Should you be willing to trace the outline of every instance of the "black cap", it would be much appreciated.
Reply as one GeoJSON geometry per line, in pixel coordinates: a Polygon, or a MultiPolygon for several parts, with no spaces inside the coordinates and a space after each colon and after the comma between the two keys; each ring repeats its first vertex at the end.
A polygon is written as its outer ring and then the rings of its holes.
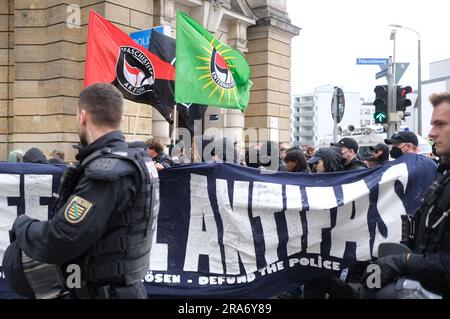
{"type": "Polygon", "coordinates": [[[322,156],[322,154],[321,149],[318,149],[311,158],[306,161],[309,164],[313,164],[320,160],[322,156]]]}
{"type": "Polygon", "coordinates": [[[382,153],[382,154],[377,156],[378,160],[382,163],[389,160],[389,146],[383,143],[380,143],[375,146],[370,146],[370,150],[374,152],[379,151],[383,152],[382,153]]]}
{"type": "Polygon", "coordinates": [[[330,143],[331,146],[348,147],[346,148],[353,149],[356,154],[358,151],[359,146],[357,142],[354,139],[346,137],[344,138],[343,138],[339,141],[336,143],[330,143]]]}
{"type": "Polygon", "coordinates": [[[414,133],[410,131],[401,131],[403,132],[394,133],[390,139],[385,139],[385,144],[390,144],[411,143],[416,146],[418,146],[418,139],[415,133],[414,133]]]}
{"type": "Polygon", "coordinates": [[[388,145],[387,145],[383,143],[379,143],[375,146],[371,146],[369,147],[371,151],[375,152],[378,151],[382,151],[384,153],[389,153],[389,149],[388,145]]]}

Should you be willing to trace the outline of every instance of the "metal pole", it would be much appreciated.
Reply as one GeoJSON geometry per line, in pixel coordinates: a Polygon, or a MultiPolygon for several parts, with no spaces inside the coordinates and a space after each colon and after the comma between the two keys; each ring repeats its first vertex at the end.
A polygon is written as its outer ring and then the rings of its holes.
{"type": "Polygon", "coordinates": [[[387,133],[387,137],[390,138],[393,134],[395,132],[394,121],[393,123],[391,118],[392,108],[392,102],[393,82],[393,77],[392,70],[393,60],[391,55],[389,58],[389,65],[388,72],[389,72],[387,77],[388,81],[388,112],[387,133]]]}
{"type": "Polygon", "coordinates": [[[177,135],[178,116],[177,111],[177,104],[174,105],[173,114],[173,126],[172,135],[173,145],[177,144],[176,143],[177,135]]]}
{"type": "Polygon", "coordinates": [[[397,94],[396,89],[397,84],[396,73],[396,30],[393,30],[393,52],[392,71],[393,82],[392,97],[392,112],[396,113],[397,112],[396,101],[397,94]]]}
{"type": "Polygon", "coordinates": [[[421,80],[421,42],[420,35],[421,34],[417,33],[418,37],[418,90],[417,103],[418,123],[418,132],[417,130],[418,135],[422,135],[422,105],[421,101],[422,97],[421,80]]]}
{"type": "Polygon", "coordinates": [[[393,42],[393,55],[390,59],[390,75],[388,79],[388,95],[389,99],[388,108],[388,125],[387,134],[388,138],[393,135],[393,133],[397,130],[396,126],[397,116],[393,115],[396,113],[396,91],[395,66],[396,44],[396,30],[392,30],[390,38],[393,42]]]}
{"type": "Polygon", "coordinates": [[[422,101],[421,79],[421,40],[420,33],[417,31],[413,29],[401,25],[393,24],[388,25],[390,26],[405,29],[412,32],[416,33],[418,37],[418,93],[416,105],[417,105],[417,133],[422,136],[422,106],[421,99],[422,101]]]}

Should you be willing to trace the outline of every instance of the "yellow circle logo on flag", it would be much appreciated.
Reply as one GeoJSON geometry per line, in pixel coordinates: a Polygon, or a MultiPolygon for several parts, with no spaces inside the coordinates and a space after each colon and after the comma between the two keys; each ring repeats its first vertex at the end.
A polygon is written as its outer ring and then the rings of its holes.
{"type": "Polygon", "coordinates": [[[235,67],[226,62],[236,58],[227,54],[232,50],[230,49],[221,49],[222,45],[221,43],[215,47],[214,44],[214,39],[212,39],[208,47],[202,46],[203,48],[208,54],[204,56],[196,56],[197,59],[202,60],[205,65],[195,68],[198,70],[203,70],[204,74],[197,79],[200,81],[206,81],[206,83],[202,89],[208,89],[211,91],[208,97],[212,97],[215,93],[219,94],[219,101],[220,103],[225,96],[229,104],[232,100],[238,101],[236,86],[231,70],[235,67]]]}

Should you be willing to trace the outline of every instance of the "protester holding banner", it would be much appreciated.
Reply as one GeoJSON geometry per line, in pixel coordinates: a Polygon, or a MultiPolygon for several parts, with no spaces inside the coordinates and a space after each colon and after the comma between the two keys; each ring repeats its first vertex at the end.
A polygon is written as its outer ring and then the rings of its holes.
{"type": "MultiPolygon", "coordinates": [[[[40,221],[21,214],[14,223],[11,232],[15,240],[6,251],[3,263],[3,269],[12,287],[27,285],[32,286],[32,281],[16,283],[18,266],[13,259],[18,249],[35,261],[59,266],[63,276],[68,276],[70,270],[75,266],[81,269],[80,286],[71,287],[71,296],[78,298],[132,298],[145,299],[147,295],[142,279],[149,269],[149,256],[151,243],[150,216],[158,198],[156,194],[158,186],[157,172],[150,158],[141,148],[129,148],[119,127],[121,123],[123,108],[123,96],[112,84],[96,83],[84,89],[81,93],[77,112],[78,128],[81,146],[76,159],[80,162],[75,166],[67,169],[60,185],[59,201],[56,205],[53,218],[47,221],[40,221]]],[[[28,297],[37,297],[35,291],[26,295],[28,297]]],[[[28,278],[33,275],[27,271],[24,263],[25,272],[28,278]]]]}
{"type": "Polygon", "coordinates": [[[341,163],[342,161],[342,157],[340,151],[332,147],[328,148],[321,148],[317,150],[314,154],[315,155],[308,160],[307,159],[307,163],[313,165],[313,171],[318,173],[325,172],[334,172],[341,171],[342,167],[341,163]]]}
{"type": "Polygon", "coordinates": [[[307,165],[305,156],[302,150],[298,149],[299,150],[289,150],[284,157],[284,161],[286,162],[287,171],[292,172],[310,172],[309,166],[307,165]]]}
{"type": "Polygon", "coordinates": [[[169,168],[175,164],[170,158],[167,154],[165,154],[163,149],[163,145],[159,139],[155,138],[151,138],[146,141],[146,145],[148,146],[148,153],[149,155],[155,163],[155,168],[156,166],[157,170],[161,170],[165,168],[169,168]]]}
{"type": "Polygon", "coordinates": [[[34,163],[48,163],[48,161],[44,154],[39,148],[33,147],[26,152],[23,158],[23,162],[34,163]]]}
{"type": "Polygon", "coordinates": [[[16,163],[23,162],[24,152],[21,150],[14,150],[10,152],[8,156],[8,162],[16,163]]]}
{"type": "MultiPolygon", "coordinates": [[[[380,258],[376,262],[381,271],[381,283],[383,287],[402,276],[420,281],[425,288],[441,295],[445,298],[450,298],[450,224],[448,216],[450,212],[450,163],[442,163],[438,168],[440,175],[431,186],[425,194],[423,203],[414,216],[414,222],[411,226],[410,233],[405,235],[411,238],[410,245],[413,249],[413,253],[398,255],[392,255],[380,258]]],[[[450,157],[450,92],[430,95],[430,101],[434,107],[431,120],[432,128],[429,135],[436,145],[436,152],[439,156],[450,157]]],[[[401,132],[391,138],[388,142],[394,143],[401,148],[401,144],[411,143],[415,145],[414,141],[400,140],[402,138],[412,137],[411,133],[407,135],[401,132]]]]}
{"type": "Polygon", "coordinates": [[[367,168],[364,162],[359,159],[358,154],[359,145],[354,139],[345,137],[336,143],[332,143],[329,145],[333,146],[340,147],[341,151],[343,168],[344,171],[355,170],[367,168]]]}

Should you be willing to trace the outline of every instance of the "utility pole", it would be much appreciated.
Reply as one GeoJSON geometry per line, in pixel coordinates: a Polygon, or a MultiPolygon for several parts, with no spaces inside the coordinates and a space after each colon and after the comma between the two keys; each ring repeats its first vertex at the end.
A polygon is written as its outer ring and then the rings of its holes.
{"type": "Polygon", "coordinates": [[[390,138],[397,129],[397,122],[399,121],[398,116],[396,109],[396,96],[395,69],[395,65],[396,43],[396,30],[392,30],[390,37],[391,40],[393,40],[393,56],[389,57],[389,62],[390,62],[389,66],[388,83],[388,120],[387,137],[390,138]]]}
{"type": "Polygon", "coordinates": [[[417,133],[422,136],[422,105],[421,101],[422,99],[421,78],[421,36],[419,32],[413,29],[409,28],[408,27],[396,24],[391,24],[388,26],[392,26],[392,27],[404,29],[415,33],[416,34],[418,38],[418,43],[417,41],[418,47],[418,94],[416,103],[417,111],[417,133]]]}

